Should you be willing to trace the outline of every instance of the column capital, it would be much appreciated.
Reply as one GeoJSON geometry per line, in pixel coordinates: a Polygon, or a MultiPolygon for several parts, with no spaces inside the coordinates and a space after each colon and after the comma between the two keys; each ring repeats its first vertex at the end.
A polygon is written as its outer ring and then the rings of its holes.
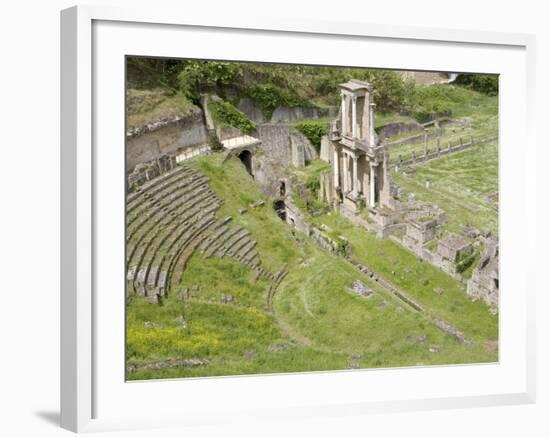
{"type": "Polygon", "coordinates": [[[357,100],[357,95],[353,94],[352,97],[352,101],[354,104],[357,100]]]}

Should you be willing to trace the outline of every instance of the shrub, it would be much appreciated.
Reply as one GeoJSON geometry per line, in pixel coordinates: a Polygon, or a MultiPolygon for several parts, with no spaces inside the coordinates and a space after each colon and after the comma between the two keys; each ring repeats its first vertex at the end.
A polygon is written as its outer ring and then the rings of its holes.
{"type": "Polygon", "coordinates": [[[256,129],[256,125],[248,119],[248,117],[228,102],[221,100],[211,100],[208,104],[208,108],[213,118],[216,125],[223,127],[224,126],[231,126],[239,129],[244,133],[248,134],[252,132],[256,129]]]}
{"type": "Polygon", "coordinates": [[[297,94],[293,92],[284,90],[271,83],[265,84],[257,84],[245,89],[244,93],[259,105],[265,118],[269,120],[271,117],[275,109],[280,106],[295,107],[315,107],[312,103],[302,98],[297,94]]]}
{"type": "Polygon", "coordinates": [[[181,92],[191,99],[196,101],[202,92],[222,92],[225,87],[231,86],[243,76],[241,64],[232,62],[204,61],[189,60],[185,62],[181,71],[177,77],[178,86],[181,92]]]}
{"type": "Polygon", "coordinates": [[[473,254],[465,256],[461,259],[457,265],[457,272],[460,273],[464,273],[473,263],[476,259],[477,255],[478,254],[474,253],[473,254]]]}
{"type": "Polygon", "coordinates": [[[215,133],[211,135],[210,134],[209,144],[212,151],[216,152],[220,151],[224,149],[223,145],[216,134],[215,133]]]}
{"type": "Polygon", "coordinates": [[[322,136],[328,134],[328,123],[325,121],[302,121],[295,124],[294,127],[306,137],[316,148],[319,152],[322,136]]]}
{"type": "Polygon", "coordinates": [[[467,74],[460,74],[454,83],[464,85],[471,89],[485,94],[491,96],[496,96],[498,93],[498,75],[467,74]]]}

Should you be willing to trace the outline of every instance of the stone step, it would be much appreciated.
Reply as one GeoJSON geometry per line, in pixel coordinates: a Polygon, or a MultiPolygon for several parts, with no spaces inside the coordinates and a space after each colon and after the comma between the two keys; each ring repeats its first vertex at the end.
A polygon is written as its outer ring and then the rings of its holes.
{"type": "Polygon", "coordinates": [[[223,245],[222,245],[215,254],[221,257],[226,256],[228,253],[234,246],[238,241],[248,236],[249,232],[248,231],[243,229],[240,232],[233,234],[233,236],[225,241],[223,245]]]}
{"type": "Polygon", "coordinates": [[[230,227],[226,232],[221,234],[218,238],[210,247],[208,251],[206,251],[206,257],[210,257],[217,253],[217,252],[224,244],[224,243],[234,235],[242,230],[241,226],[237,226],[231,229],[230,227]]]}
{"type": "Polygon", "coordinates": [[[140,186],[135,192],[131,193],[127,196],[127,202],[132,202],[141,195],[146,192],[150,190],[156,186],[183,172],[186,172],[190,170],[187,166],[178,166],[170,171],[140,186]]]}
{"type": "MultiPolygon", "coordinates": [[[[175,196],[168,201],[169,208],[168,215],[179,208],[203,195],[211,193],[211,191],[208,187],[199,186],[193,187],[192,191],[186,194],[187,196],[175,196]]],[[[164,212],[160,209],[150,209],[144,215],[142,220],[137,223],[134,227],[129,227],[127,230],[127,241],[129,241],[141,227],[154,218],[162,213],[165,213],[160,217],[166,216],[166,212],[164,212]]]]}
{"type": "Polygon", "coordinates": [[[251,241],[248,231],[245,236],[240,239],[226,252],[226,256],[230,257],[237,258],[238,255],[240,250],[249,244],[251,241]]]}
{"type": "Polygon", "coordinates": [[[206,198],[206,199],[198,200],[195,206],[180,215],[169,216],[164,218],[160,218],[148,227],[134,244],[138,250],[131,254],[128,263],[131,263],[137,256],[137,262],[138,266],[141,265],[144,254],[152,238],[156,237],[161,230],[175,221],[182,223],[190,219],[199,213],[203,208],[202,202],[209,202],[210,198],[206,198]],[[147,242],[143,242],[146,240],[147,238],[147,242]]]}

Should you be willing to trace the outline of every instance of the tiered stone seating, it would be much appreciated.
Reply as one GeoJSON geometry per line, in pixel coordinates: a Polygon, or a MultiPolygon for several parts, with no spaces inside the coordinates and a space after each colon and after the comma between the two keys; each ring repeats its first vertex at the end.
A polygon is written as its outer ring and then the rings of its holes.
{"type": "Polygon", "coordinates": [[[143,238],[149,235],[152,230],[159,228],[162,221],[164,225],[170,224],[176,220],[181,220],[203,202],[205,201],[204,194],[208,195],[207,199],[214,195],[207,186],[202,186],[190,191],[185,192],[185,194],[175,199],[173,203],[168,206],[153,206],[153,212],[144,213],[144,218],[134,227],[129,227],[127,241],[129,243],[127,257],[129,261],[132,257],[136,247],[140,246],[143,238]]]}
{"type": "Polygon", "coordinates": [[[156,202],[166,202],[175,197],[184,195],[186,191],[191,190],[199,185],[207,183],[208,179],[203,176],[199,176],[192,174],[185,174],[174,180],[167,181],[156,194],[152,195],[145,192],[143,197],[138,199],[131,208],[127,209],[127,225],[130,225],[139,218],[143,218],[143,213],[147,211],[150,206],[156,202]]]}
{"type": "Polygon", "coordinates": [[[151,261],[149,276],[154,275],[154,280],[148,280],[148,284],[153,286],[148,288],[148,292],[158,294],[163,296],[167,288],[167,281],[170,267],[174,265],[174,260],[181,251],[186,248],[197,238],[205,238],[204,231],[215,222],[215,213],[221,204],[215,200],[212,205],[186,223],[176,228],[166,235],[151,261]],[[164,281],[160,282],[159,280],[161,272],[165,272],[164,281]],[[152,288],[156,288],[153,292],[152,288]]]}
{"type": "Polygon", "coordinates": [[[155,187],[168,181],[169,180],[174,178],[183,173],[189,172],[193,170],[183,166],[181,167],[177,167],[169,172],[166,173],[151,181],[144,184],[135,191],[127,195],[127,206],[129,206],[137,200],[145,193],[150,191],[155,187]]]}
{"type": "Polygon", "coordinates": [[[127,196],[127,280],[128,292],[134,292],[155,302],[167,295],[171,286],[180,284],[188,261],[196,250],[200,251],[204,257],[231,257],[256,270],[263,277],[275,281],[276,277],[261,267],[261,262],[256,249],[256,242],[252,240],[248,231],[239,226],[230,226],[231,216],[217,221],[216,213],[222,203],[208,185],[208,178],[193,169],[181,165],[169,172],[145,184],[127,196]]]}
{"type": "Polygon", "coordinates": [[[189,201],[190,196],[197,192],[197,189],[208,190],[207,182],[199,182],[197,181],[190,184],[184,189],[161,200],[151,200],[138,216],[142,218],[138,220],[133,220],[127,223],[128,229],[128,235],[127,240],[131,240],[133,235],[154,216],[158,215],[160,217],[167,215],[189,201]]]}
{"type": "Polygon", "coordinates": [[[267,296],[267,307],[269,311],[272,311],[273,299],[278,287],[289,271],[285,268],[274,274],[272,274],[271,278],[273,282],[270,287],[267,296]]]}

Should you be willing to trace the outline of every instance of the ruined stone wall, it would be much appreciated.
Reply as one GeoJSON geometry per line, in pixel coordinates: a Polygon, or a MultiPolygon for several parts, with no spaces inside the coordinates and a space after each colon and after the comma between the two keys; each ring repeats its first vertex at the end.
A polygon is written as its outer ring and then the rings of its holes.
{"type": "Polygon", "coordinates": [[[317,157],[317,152],[306,137],[298,131],[292,125],[278,124],[274,125],[270,124],[258,125],[254,137],[258,138],[261,142],[255,157],[254,175],[256,180],[260,185],[265,193],[271,196],[276,196],[279,186],[279,180],[285,176],[285,171],[288,167],[293,166],[299,167],[304,165],[306,161],[309,161],[317,157]]]}
{"type": "Polygon", "coordinates": [[[496,309],[498,305],[499,295],[499,246],[497,237],[491,237],[482,239],[485,246],[484,252],[473,271],[471,278],[468,282],[467,287],[467,294],[473,299],[481,299],[492,308],[496,309]]]}
{"type": "Polygon", "coordinates": [[[278,106],[273,112],[270,119],[266,119],[260,108],[255,103],[251,98],[240,98],[237,108],[245,114],[246,114],[249,119],[258,124],[267,123],[273,123],[290,122],[305,119],[315,119],[327,114],[329,112],[313,107],[294,107],[278,106]]]}
{"type": "Polygon", "coordinates": [[[287,197],[285,200],[286,218],[287,223],[291,225],[301,232],[309,236],[311,228],[309,224],[304,217],[300,211],[292,202],[291,198],[287,197]]]}
{"type": "Polygon", "coordinates": [[[333,150],[331,146],[331,143],[327,135],[325,135],[321,137],[321,141],[319,158],[324,161],[327,162],[331,163],[332,161],[333,150]]]}
{"type": "Polygon", "coordinates": [[[187,147],[200,145],[208,143],[208,137],[203,115],[201,110],[198,107],[193,113],[182,118],[177,119],[156,124],[128,134],[126,146],[127,150],[126,157],[127,171],[131,172],[137,164],[148,162],[161,156],[166,154],[170,154],[187,147]]]}

